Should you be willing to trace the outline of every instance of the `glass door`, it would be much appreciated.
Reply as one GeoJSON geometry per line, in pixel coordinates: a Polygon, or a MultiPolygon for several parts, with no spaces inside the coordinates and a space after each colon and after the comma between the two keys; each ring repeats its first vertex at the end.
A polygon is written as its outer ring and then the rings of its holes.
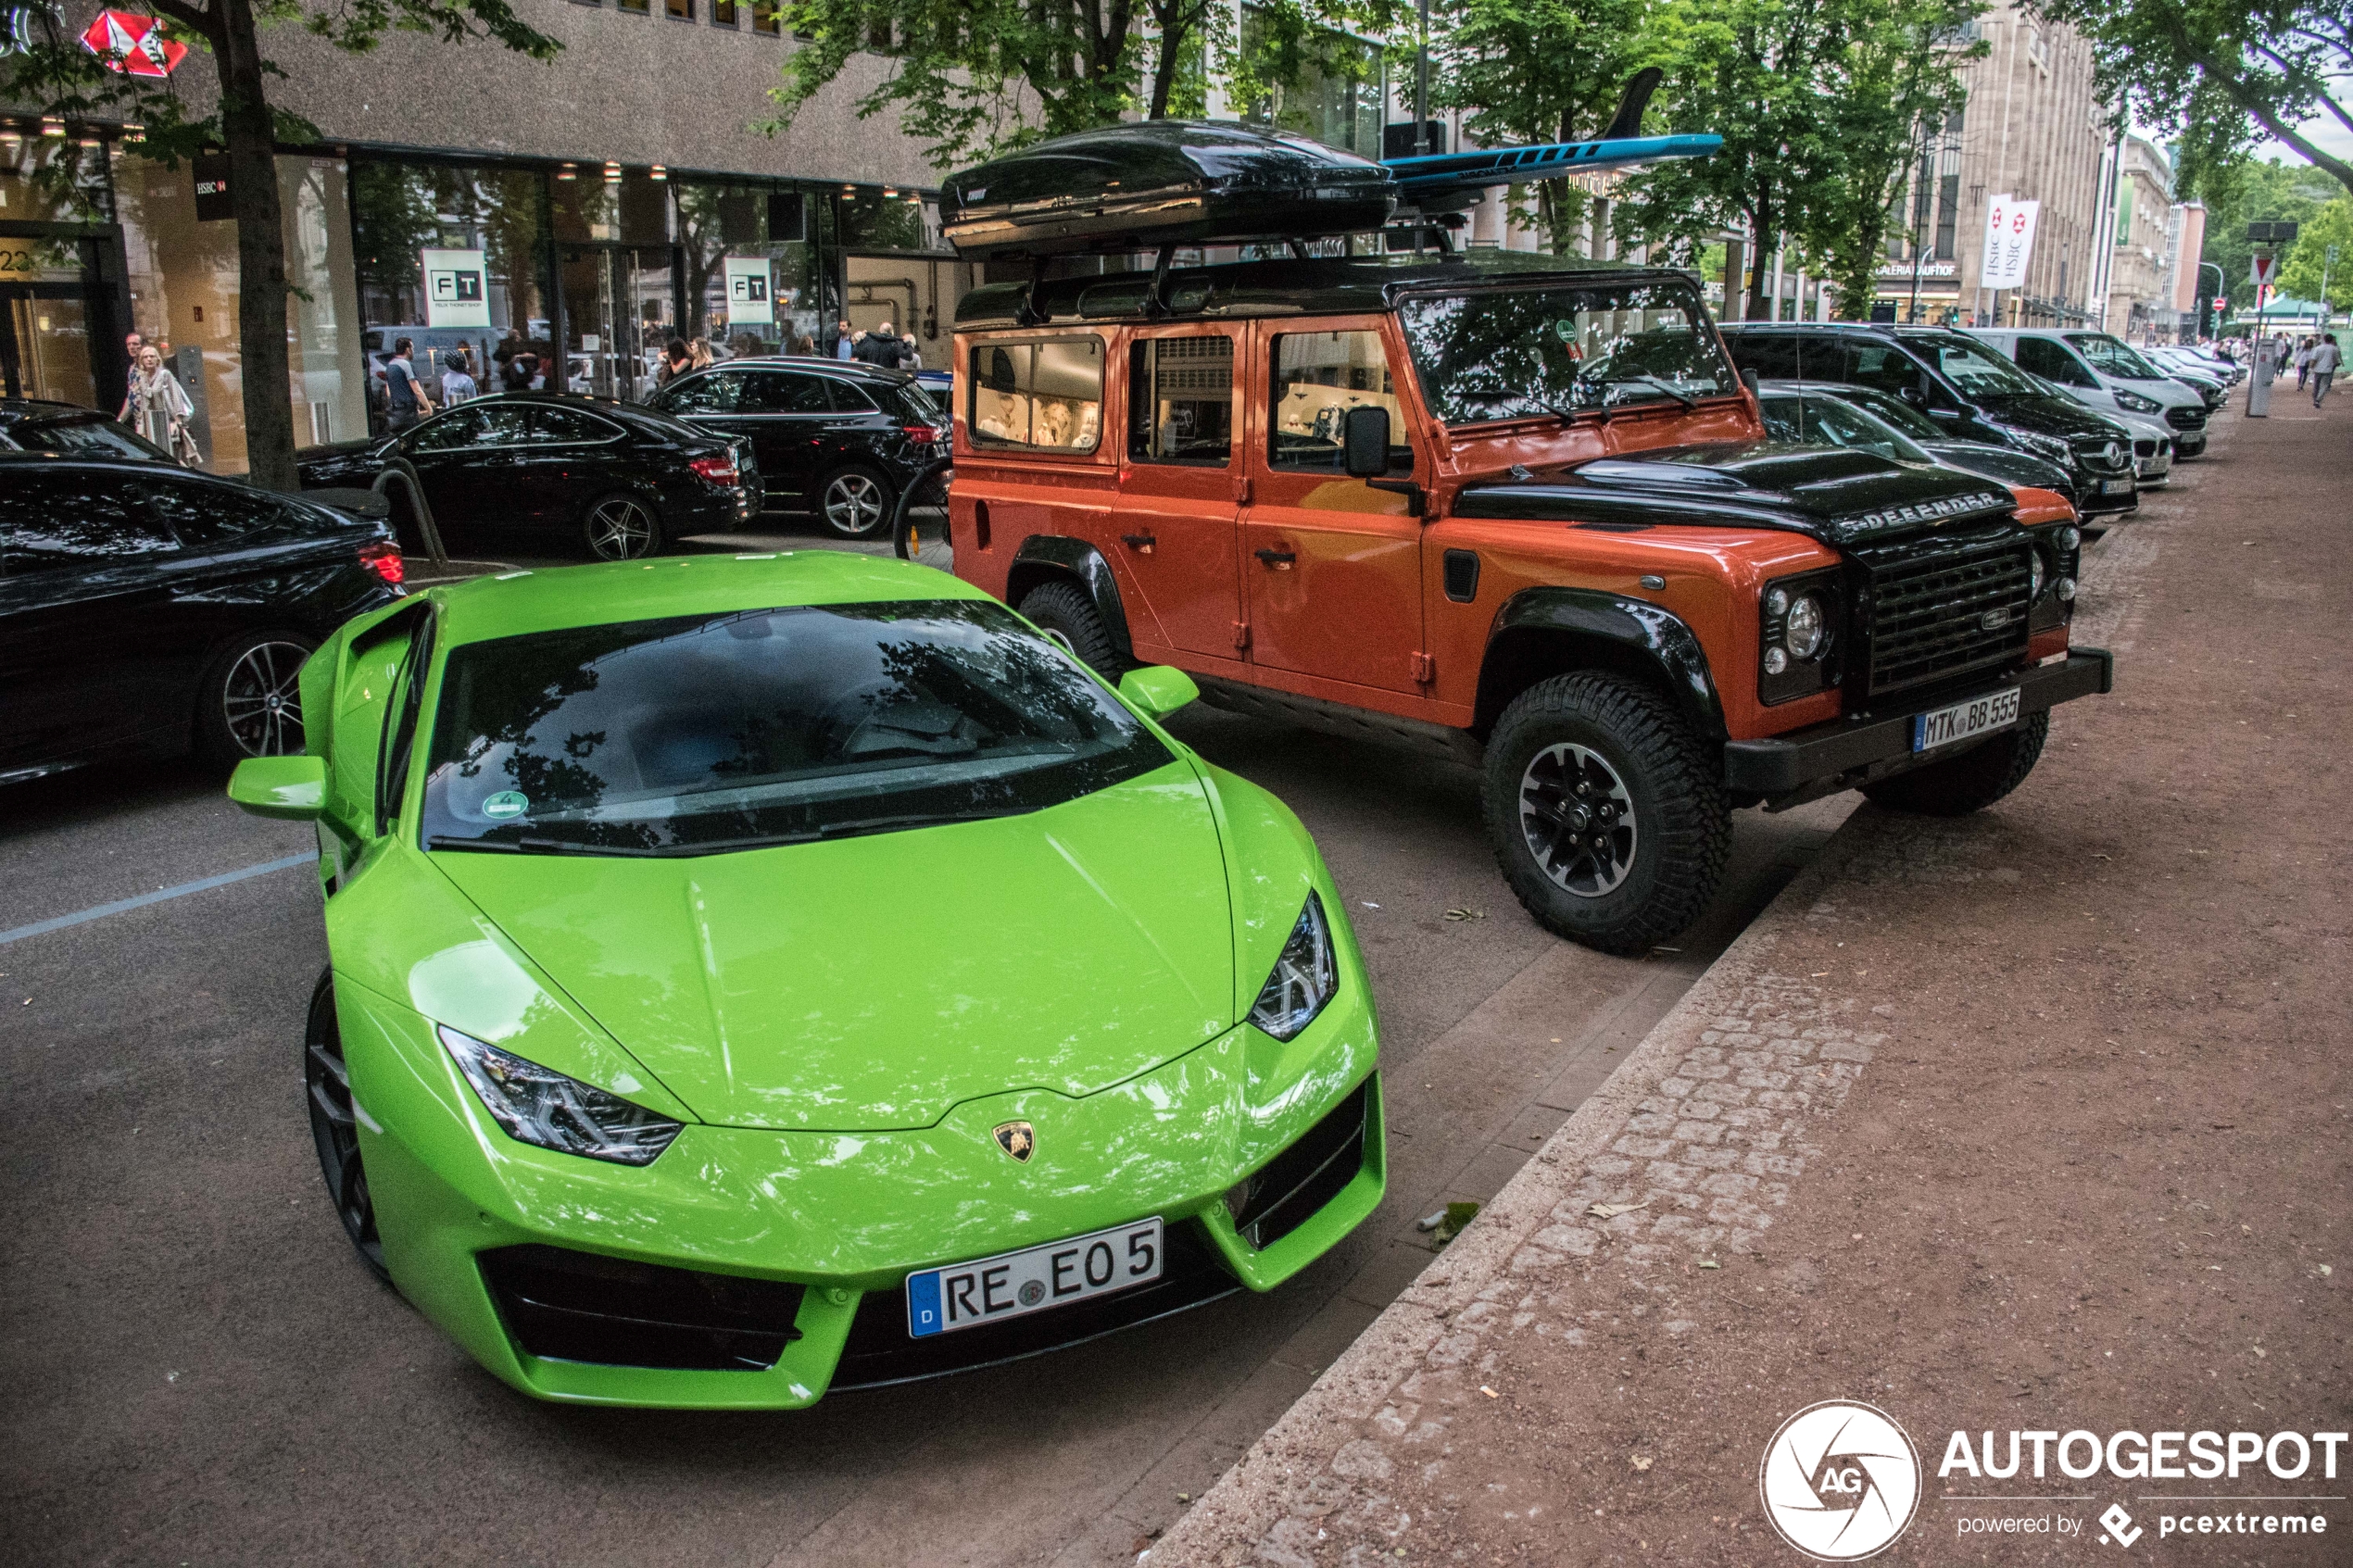
{"type": "Polygon", "coordinates": [[[665,344],[677,334],[676,270],[670,247],[585,245],[563,248],[560,253],[565,341],[561,387],[573,392],[635,402],[651,395],[665,344]]]}
{"type": "Polygon", "coordinates": [[[88,314],[81,287],[62,284],[0,284],[0,395],[11,398],[39,398],[94,408],[98,403],[89,340],[88,314]]]}

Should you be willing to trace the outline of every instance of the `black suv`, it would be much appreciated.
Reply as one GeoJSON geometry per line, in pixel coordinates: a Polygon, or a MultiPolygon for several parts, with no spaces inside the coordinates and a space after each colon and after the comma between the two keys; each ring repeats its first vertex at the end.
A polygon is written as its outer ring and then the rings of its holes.
{"type": "Polygon", "coordinates": [[[2067,465],[2075,480],[2080,509],[2085,516],[2133,509],[2138,506],[2131,433],[2125,426],[2045,387],[1984,345],[1951,329],[1836,323],[1723,323],[1720,330],[1737,366],[1768,380],[1842,383],[1878,389],[1901,398],[1933,420],[1952,438],[2007,446],[2067,465]]]}
{"type": "Polygon", "coordinates": [[[673,380],[656,392],[648,404],[702,428],[750,439],[772,508],[814,511],[837,536],[874,538],[886,530],[898,493],[931,461],[948,454],[951,420],[908,372],[858,362],[796,357],[740,358],[673,380]]]}

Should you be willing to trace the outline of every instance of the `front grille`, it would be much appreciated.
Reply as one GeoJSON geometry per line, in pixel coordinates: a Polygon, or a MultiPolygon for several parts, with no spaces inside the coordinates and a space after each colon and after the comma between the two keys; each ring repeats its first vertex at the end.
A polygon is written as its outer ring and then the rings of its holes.
{"type": "Polygon", "coordinates": [[[2177,430],[2193,432],[2203,430],[2208,422],[2208,416],[2205,408],[2184,406],[2168,408],[2166,418],[2169,424],[2177,430]]]}
{"type": "Polygon", "coordinates": [[[2133,450],[2137,458],[2145,459],[2153,458],[2157,451],[2157,441],[2152,438],[2140,438],[2133,443],[2133,450]]]}
{"type": "Polygon", "coordinates": [[[800,1285],[647,1264],[547,1246],[523,1244],[478,1254],[482,1273],[510,1335],[524,1351],[535,1357],[615,1365],[681,1370],[764,1370],[774,1366],[786,1345],[800,1336],[795,1323],[804,1291],[800,1285]]]}
{"type": "Polygon", "coordinates": [[[1240,1288],[1189,1220],[1164,1228],[1164,1276],[1147,1284],[997,1323],[917,1338],[909,1335],[907,1298],[903,1286],[864,1295],[829,1387],[836,1392],[950,1374],[1044,1353],[1188,1310],[1240,1288]]]}
{"type": "Polygon", "coordinates": [[[1371,1076],[1247,1182],[1248,1196],[1235,1221],[1237,1231],[1254,1248],[1265,1248],[1289,1235],[1340,1194],[1362,1169],[1366,1119],[1372,1082],[1371,1076]]]}
{"type": "Polygon", "coordinates": [[[2006,527],[1968,537],[1894,546],[1857,556],[1870,574],[1866,660],[1868,693],[1875,696],[1957,673],[2011,661],[2024,653],[2028,638],[2032,546],[2019,532],[2006,527]]]}

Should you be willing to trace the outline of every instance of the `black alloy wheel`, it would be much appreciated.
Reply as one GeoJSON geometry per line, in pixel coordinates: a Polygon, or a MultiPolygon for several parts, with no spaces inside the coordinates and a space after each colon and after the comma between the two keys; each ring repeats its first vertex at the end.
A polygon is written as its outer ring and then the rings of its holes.
{"type": "Polygon", "coordinates": [[[298,678],[300,668],[317,645],[296,633],[269,632],[246,634],[215,659],[200,687],[195,736],[199,749],[215,763],[232,766],[246,758],[298,754],[305,749],[306,740],[298,678]]]}
{"type": "Polygon", "coordinates": [[[872,469],[852,466],[837,470],[828,475],[820,487],[818,510],[830,531],[843,538],[867,538],[887,528],[892,518],[894,497],[887,480],[872,469]]]}
{"type": "Polygon", "coordinates": [[[663,541],[662,524],[648,503],[635,495],[616,493],[600,498],[589,507],[583,524],[585,544],[592,556],[601,561],[621,561],[637,559],[659,553],[663,541]]]}
{"type": "Polygon", "coordinates": [[[314,989],[307,1019],[305,1048],[305,1087],[314,1141],[329,1195],[348,1238],[368,1268],[383,1282],[390,1283],[358,1139],[358,1111],[342,1047],[333,995],[333,970],[322,972],[314,989]]]}
{"type": "Polygon", "coordinates": [[[1579,672],[1554,676],[1529,686],[1507,706],[1488,742],[1481,799],[1491,845],[1504,877],[1533,919],[1557,935],[1612,954],[1639,953],[1682,932],[1705,909],[1720,880],[1730,845],[1730,801],[1710,750],[1663,692],[1611,674],[1579,672]]]}

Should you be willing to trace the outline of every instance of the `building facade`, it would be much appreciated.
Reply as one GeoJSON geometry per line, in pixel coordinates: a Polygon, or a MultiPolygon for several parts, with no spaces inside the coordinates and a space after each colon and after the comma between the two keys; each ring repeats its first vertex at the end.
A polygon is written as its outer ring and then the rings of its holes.
{"type": "Polygon", "coordinates": [[[2078,324],[2097,319],[2096,251],[2103,222],[2102,162],[2108,144],[2109,107],[2098,101],[2089,46],[2072,29],[2044,20],[2020,5],[1997,4],[1964,30],[1962,41],[1986,40],[1988,53],[1962,68],[1966,104],[1925,138],[1913,177],[1898,202],[1898,220],[1879,281],[1878,315],[1882,319],[1966,324],[2078,324]],[[1989,205],[1996,196],[2042,204],[2023,287],[1995,294],[1980,286],[1989,205]]]}
{"type": "Polygon", "coordinates": [[[2175,270],[2181,238],[2181,210],[2175,205],[2171,161],[2162,148],[2145,138],[2130,134],[2117,149],[2111,256],[2104,314],[2107,330],[2135,342],[2172,341],[2182,315],[2175,302],[2175,270]]]}
{"type": "MultiPolygon", "coordinates": [[[[380,362],[404,335],[428,384],[459,350],[485,385],[493,358],[523,346],[542,366],[541,384],[626,398],[646,395],[669,338],[703,339],[719,354],[831,349],[836,320],[863,331],[889,320],[931,365],[946,363],[954,302],[971,275],[939,243],[929,160],[887,116],[860,121],[853,106],[887,65],[863,56],[780,136],[755,132],[791,43],[769,0],[519,0],[523,20],[564,44],[553,61],[534,61],[485,42],[454,45],[399,31],[361,56],[290,28],[264,34],[286,77],[274,82],[275,105],[319,127],[319,142],[282,147],[277,163],[290,282],[291,396],[299,445],[347,439],[382,428],[380,362]]],[[[194,433],[208,468],[244,471],[236,234],[217,161],[169,166],[145,157],[125,126],[44,121],[37,105],[0,106],[0,243],[31,260],[0,285],[0,391],[112,408],[124,394],[123,333],[162,340],[197,409],[194,433]]],[[[209,60],[192,54],[175,83],[196,114],[211,107],[209,60]]],[[[86,3],[63,17],[77,31],[96,12],[86,3]]]]}

